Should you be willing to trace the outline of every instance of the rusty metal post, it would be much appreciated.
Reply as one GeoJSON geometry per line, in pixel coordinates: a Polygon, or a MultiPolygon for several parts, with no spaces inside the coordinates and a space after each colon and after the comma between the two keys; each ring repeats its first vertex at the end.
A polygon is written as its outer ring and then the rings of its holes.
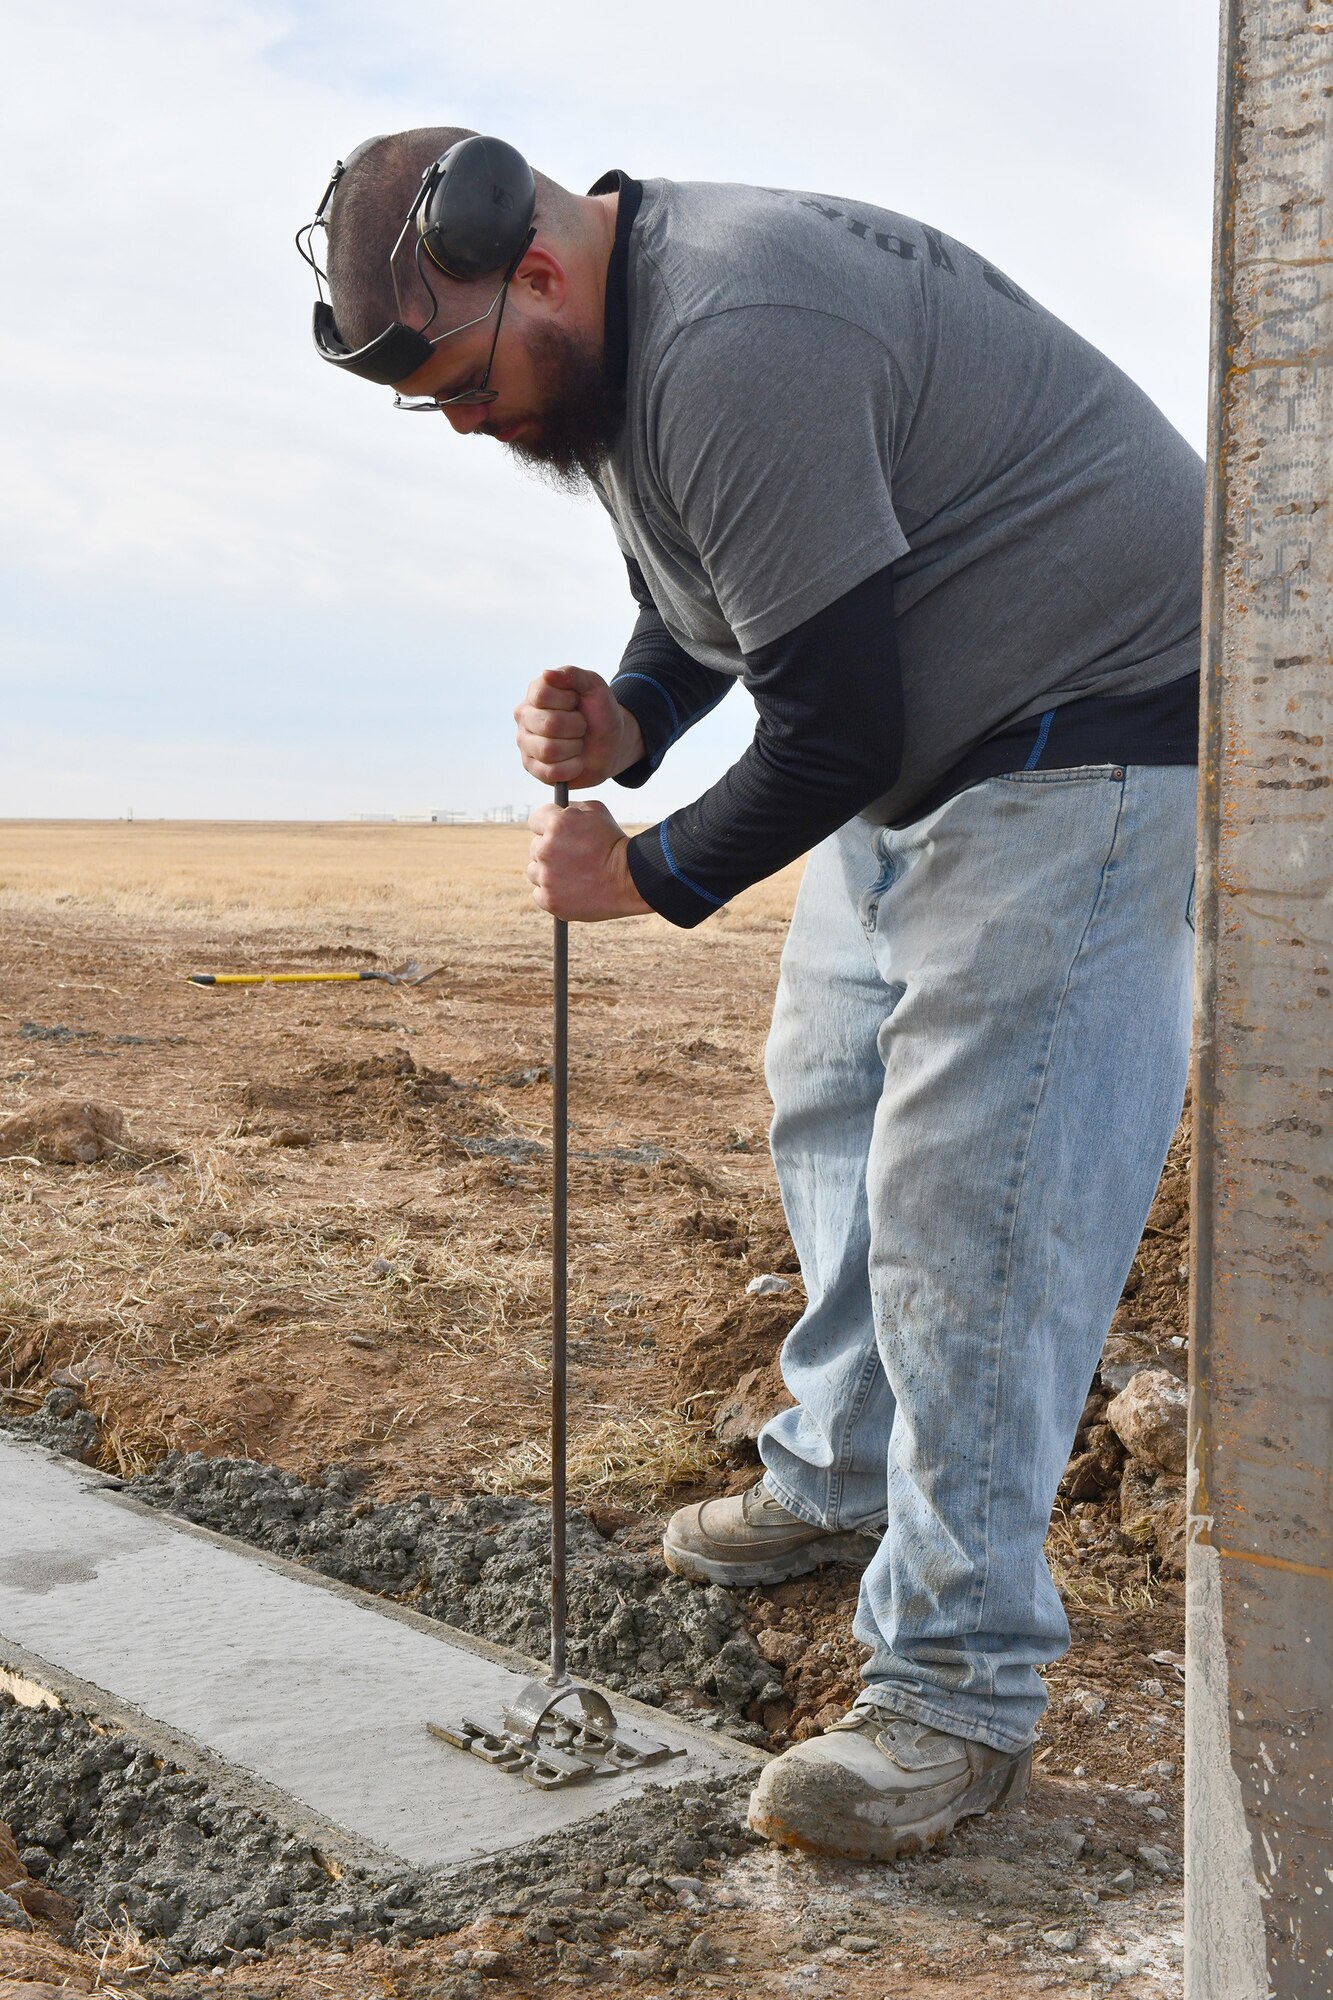
{"type": "Polygon", "coordinates": [[[1187,1590],[1186,2000],[1326,2000],[1333,1987],[1333,1770],[1330,1765],[1333,1404],[1333,1202],[1333,507],[1333,0],[1223,0],[1206,554],[1193,1193],[1195,1270],[1192,1298],[1191,1525],[1187,1590]]]}

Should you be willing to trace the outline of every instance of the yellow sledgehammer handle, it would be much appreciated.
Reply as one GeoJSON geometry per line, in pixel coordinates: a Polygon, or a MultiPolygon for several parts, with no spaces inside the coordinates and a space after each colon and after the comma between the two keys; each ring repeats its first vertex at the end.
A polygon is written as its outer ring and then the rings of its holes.
{"type": "Polygon", "coordinates": [[[383,978],[382,974],[360,971],[319,972],[259,974],[189,974],[189,982],[206,986],[253,986],[262,984],[353,983],[383,978]]]}
{"type": "Polygon", "coordinates": [[[270,983],[276,984],[358,982],[377,977],[373,973],[358,971],[334,971],[307,973],[279,973],[270,975],[270,983]]]}

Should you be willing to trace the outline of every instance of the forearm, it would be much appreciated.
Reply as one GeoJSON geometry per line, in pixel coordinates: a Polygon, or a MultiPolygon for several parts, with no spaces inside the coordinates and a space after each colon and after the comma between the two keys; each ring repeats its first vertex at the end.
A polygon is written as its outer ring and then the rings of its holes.
{"type": "Polygon", "coordinates": [[[618,782],[632,788],[643,784],[659,766],[668,748],[695,722],[717,705],[734,684],[733,677],[710,670],[691,658],[671,636],[656,610],[649,605],[642,609],[611,686],[612,695],[638,725],[642,746],[639,756],[615,774],[618,782]]]}
{"type": "Polygon", "coordinates": [[[801,627],[748,659],[746,679],[760,713],[754,743],[704,796],[629,842],[628,861],[634,884],[646,901],[676,924],[692,927],[748,885],[773,873],[817,843],[892,786],[902,759],[902,696],[893,623],[891,571],[884,569],[801,627]]]}

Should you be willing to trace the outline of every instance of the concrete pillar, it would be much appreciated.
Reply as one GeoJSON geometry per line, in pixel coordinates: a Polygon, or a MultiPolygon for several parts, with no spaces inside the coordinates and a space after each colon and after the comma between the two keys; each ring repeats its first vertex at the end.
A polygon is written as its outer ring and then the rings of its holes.
{"type": "Polygon", "coordinates": [[[1333,1202],[1333,511],[1333,0],[1223,0],[1210,423],[1199,869],[1191,1428],[1191,1539],[1187,1585],[1186,2000],[1326,2000],[1333,1988],[1333,1865],[1330,1706],[1333,1415],[1333,1202]]]}

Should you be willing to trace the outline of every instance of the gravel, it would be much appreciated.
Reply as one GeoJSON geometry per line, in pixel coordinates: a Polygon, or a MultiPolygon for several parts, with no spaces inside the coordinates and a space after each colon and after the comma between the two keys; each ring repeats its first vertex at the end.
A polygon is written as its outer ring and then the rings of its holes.
{"type": "Polygon", "coordinates": [[[80,1906],[76,1937],[84,1938],[126,1918],[144,1935],[160,1940],[164,1970],[190,1963],[222,1964],[260,1955],[267,1943],[289,1939],[349,1941],[359,1936],[406,1943],[452,1930],[478,1917],[531,1913],[556,1930],[578,1924],[616,1929],[638,1920],[634,1897],[657,1892],[666,1877],[739,1852],[752,1841],[742,1825],[747,1780],[712,1779],[652,1790],[580,1825],[577,1841],[557,1835],[447,1875],[405,1870],[384,1883],[350,1867],[340,1870],[261,1811],[230,1803],[198,1779],[171,1768],[125,1732],[107,1732],[69,1711],[22,1707],[0,1692],[0,1816],[11,1825],[31,1871],[80,1906]]]}

